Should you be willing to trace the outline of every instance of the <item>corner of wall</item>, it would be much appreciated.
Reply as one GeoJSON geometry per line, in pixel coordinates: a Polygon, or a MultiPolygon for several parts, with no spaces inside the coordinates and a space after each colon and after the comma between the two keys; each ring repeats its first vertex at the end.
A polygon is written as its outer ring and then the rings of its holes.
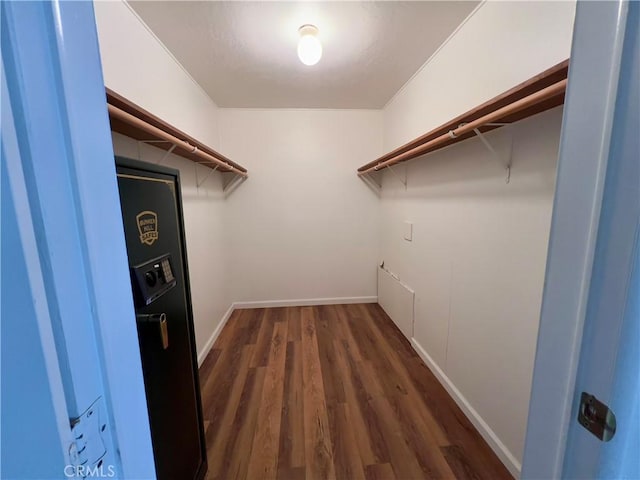
{"type": "Polygon", "coordinates": [[[235,310],[235,304],[232,303],[229,307],[208,339],[201,349],[198,352],[197,358],[198,366],[200,367],[204,361],[211,350],[215,342],[219,336],[222,330],[235,310]]]}

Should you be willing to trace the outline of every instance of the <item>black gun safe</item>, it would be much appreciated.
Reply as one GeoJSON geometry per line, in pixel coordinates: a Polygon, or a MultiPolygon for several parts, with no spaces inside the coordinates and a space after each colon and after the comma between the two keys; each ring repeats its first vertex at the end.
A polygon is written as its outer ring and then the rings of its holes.
{"type": "Polygon", "coordinates": [[[206,446],[203,428],[202,412],[188,271],[179,175],[178,171],[116,156],[117,176],[135,306],[138,335],[148,408],[157,478],[161,480],[201,480],[207,471],[206,446]]]}

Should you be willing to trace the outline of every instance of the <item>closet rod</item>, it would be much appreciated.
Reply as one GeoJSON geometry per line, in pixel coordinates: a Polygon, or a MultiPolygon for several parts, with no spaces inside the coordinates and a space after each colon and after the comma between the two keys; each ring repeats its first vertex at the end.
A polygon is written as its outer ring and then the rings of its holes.
{"type": "Polygon", "coordinates": [[[187,152],[197,156],[209,163],[213,163],[221,168],[226,172],[231,172],[246,178],[248,174],[229,164],[201,150],[198,150],[197,147],[168,133],[163,130],[152,125],[108,103],[108,111],[110,116],[134,126],[148,133],[153,136],[160,138],[179,147],[187,152]]]}
{"type": "Polygon", "coordinates": [[[452,139],[473,131],[475,129],[490,123],[496,122],[509,115],[520,111],[556,96],[564,93],[566,89],[567,80],[564,79],[519,100],[496,110],[468,123],[461,124],[460,126],[410,150],[358,172],[359,177],[367,174],[398,163],[412,159],[436,149],[435,147],[452,139]]]}

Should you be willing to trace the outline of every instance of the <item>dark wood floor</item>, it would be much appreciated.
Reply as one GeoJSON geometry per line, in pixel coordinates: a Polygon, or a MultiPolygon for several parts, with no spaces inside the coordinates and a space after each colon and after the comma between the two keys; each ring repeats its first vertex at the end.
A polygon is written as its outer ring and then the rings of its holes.
{"type": "Polygon", "coordinates": [[[209,466],[207,479],[319,479],[370,479],[393,480],[442,478],[503,479],[511,476],[378,304],[235,310],[200,370],[209,466]]]}

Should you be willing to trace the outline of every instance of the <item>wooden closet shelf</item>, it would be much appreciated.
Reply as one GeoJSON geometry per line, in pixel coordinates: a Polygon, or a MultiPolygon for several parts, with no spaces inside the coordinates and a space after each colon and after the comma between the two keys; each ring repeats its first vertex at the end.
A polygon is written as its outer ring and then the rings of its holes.
{"type": "Polygon", "coordinates": [[[166,150],[172,149],[172,153],[204,166],[214,169],[218,169],[223,173],[233,173],[242,177],[248,177],[247,169],[238,164],[211,148],[164,121],[115,92],[107,88],[106,92],[110,122],[112,131],[122,134],[140,141],[150,142],[153,146],[166,150]]]}
{"type": "Polygon", "coordinates": [[[567,78],[569,60],[565,60],[545,71],[423,135],[358,168],[358,175],[364,175],[401,162],[407,161],[475,136],[475,128],[482,133],[502,127],[498,124],[510,124],[563,104],[567,78]]]}

